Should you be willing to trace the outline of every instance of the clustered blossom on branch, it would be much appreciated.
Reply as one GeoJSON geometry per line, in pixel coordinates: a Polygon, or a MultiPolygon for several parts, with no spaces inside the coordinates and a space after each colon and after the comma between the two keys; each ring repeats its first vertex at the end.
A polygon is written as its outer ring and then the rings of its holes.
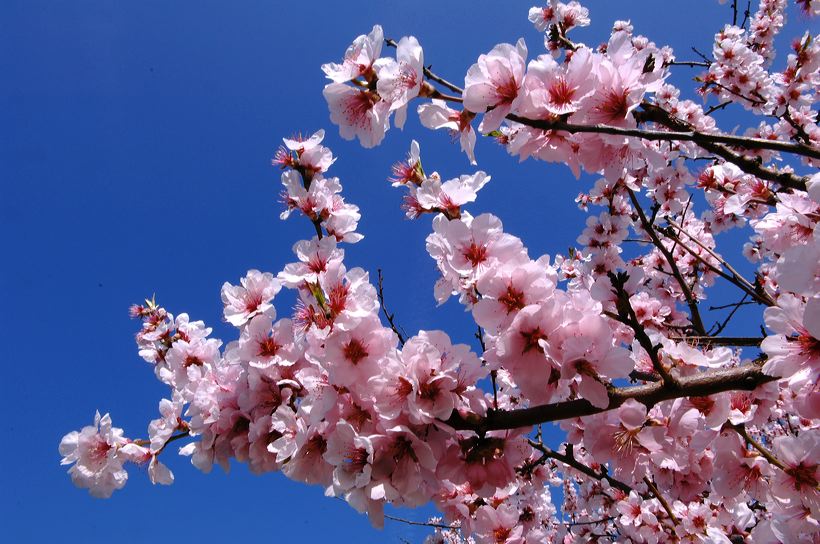
{"type": "MultiPolygon", "coordinates": [[[[815,107],[820,79],[820,47],[809,33],[797,39],[782,71],[772,72],[775,36],[784,29],[786,1],[763,0],[746,25],[727,25],[716,34],[712,59],[688,63],[636,33],[629,22],[616,21],[605,44],[595,49],[569,39],[571,28],[590,25],[589,11],[578,3],[553,1],[529,11],[529,19],[544,36],[544,52],[533,57],[523,40],[494,47],[467,70],[463,89],[428,70],[417,39],[386,40],[380,26],[354,40],[339,63],[325,64],[325,98],[342,137],[370,147],[380,144],[392,120],[401,128],[413,99],[423,127],[451,130],[473,165],[478,132],[492,137],[515,156],[565,163],[578,178],[582,170],[597,178],[575,201],[590,217],[567,255],[536,256],[492,214],[467,211],[491,177],[481,170],[449,179],[424,169],[418,142],[393,170],[392,184],[406,191],[403,207],[410,220],[433,216],[426,247],[440,274],[432,293],[440,305],[455,295],[476,322],[481,352],[451,341],[444,331],[421,331],[407,339],[384,307],[381,279],[376,289],[362,268],[346,268],[342,244],[358,242],[359,208],[345,201],[339,179],[325,176],[336,159],[323,142],[324,132],[286,139],[273,160],[282,170],[284,220],[297,210],[309,220],[316,235],[292,246],[296,259],[277,274],[252,270],[236,284],[223,284],[224,320],[237,328],[238,338],[224,345],[203,322],[169,313],[152,299],[131,309],[143,326],[136,339],[140,353],[170,390],[144,440],[130,440],[106,416],[64,438],[59,447],[75,484],[102,498],[126,484],[126,463],[146,464],[153,483],[171,484],[174,475],[157,458],[173,440],[192,438],[180,451],[204,472],[240,460],[256,473],[281,471],[291,479],[321,486],[382,526],[385,504],[414,507],[433,502],[441,512],[428,543],[643,542],[815,542],[820,536],[820,176],[798,173],[820,165],[820,134],[815,107]],[[707,110],[667,82],[668,71],[677,64],[706,67],[699,93],[723,102],[707,110]],[[734,104],[764,118],[743,137],[723,133],[711,113],[734,104]],[[752,232],[742,252],[756,267],[753,277],[740,273],[718,245],[723,231],[742,228],[752,232]],[[767,332],[736,338],[721,334],[736,312],[760,308],[767,332]],[[701,304],[717,284],[738,294],[720,321],[710,324],[701,304]],[[292,315],[278,319],[274,300],[282,289],[296,290],[298,301],[292,315]],[[545,443],[539,424],[558,420],[567,438],[558,448],[545,443]],[[396,58],[380,57],[384,44],[396,47],[396,58]],[[560,487],[560,503],[555,505],[549,487],[560,487]]],[[[816,2],[801,2],[806,13],[817,12],[816,2]]]]}

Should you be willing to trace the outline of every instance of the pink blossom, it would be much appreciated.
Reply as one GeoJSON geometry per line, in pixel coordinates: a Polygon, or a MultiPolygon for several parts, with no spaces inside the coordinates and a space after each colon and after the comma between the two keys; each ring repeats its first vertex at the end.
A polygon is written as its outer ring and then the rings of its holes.
{"type": "Polygon", "coordinates": [[[381,99],[378,95],[371,91],[357,89],[342,83],[332,83],[325,87],[323,93],[328,105],[332,122],[339,126],[341,136],[348,141],[358,137],[362,147],[371,148],[381,143],[389,126],[389,103],[381,99]]]}
{"type": "Polygon", "coordinates": [[[249,362],[249,366],[260,369],[268,369],[275,365],[284,366],[290,366],[296,363],[301,356],[301,349],[295,342],[292,322],[288,319],[282,319],[273,324],[270,318],[262,314],[253,318],[241,334],[239,341],[239,352],[242,359],[249,362]]]}
{"type": "Polygon", "coordinates": [[[61,465],[73,464],[68,471],[76,487],[87,488],[92,496],[100,498],[109,498],[114,490],[121,489],[125,484],[129,475],[123,468],[124,456],[119,450],[129,442],[124,436],[122,429],[112,427],[110,415],[101,416],[97,411],[93,426],[86,426],[80,432],[74,431],[64,436],[60,443],[59,451],[63,457],[61,465]]]}
{"type": "Polygon", "coordinates": [[[346,50],[342,64],[330,63],[322,65],[322,69],[328,78],[336,83],[344,83],[360,76],[366,76],[381,52],[384,38],[382,27],[376,24],[368,35],[359,35],[346,50]]]}
{"type": "Polygon", "coordinates": [[[562,292],[556,291],[555,295],[543,302],[523,307],[515,317],[510,325],[495,343],[495,353],[493,358],[508,370],[524,395],[534,403],[542,403],[549,402],[555,392],[560,374],[559,363],[551,357],[543,341],[552,338],[564,322],[563,309],[568,302],[562,292]]]}
{"type": "Polygon", "coordinates": [[[523,528],[518,521],[519,515],[518,510],[511,505],[500,505],[497,509],[485,504],[476,511],[476,521],[473,528],[477,544],[521,544],[525,542],[522,536],[523,528]]]}
{"type": "Polygon", "coordinates": [[[237,327],[245,325],[252,317],[262,314],[269,316],[272,320],[276,314],[271,301],[281,288],[281,284],[269,273],[263,273],[257,270],[249,270],[246,276],[240,280],[240,285],[236,286],[227,283],[223,284],[221,295],[224,306],[224,316],[226,321],[237,327]]]}
{"type": "Polygon", "coordinates": [[[474,150],[476,139],[476,135],[471,123],[475,115],[467,110],[458,111],[448,107],[445,101],[438,99],[434,99],[418,107],[418,114],[422,125],[433,130],[442,128],[449,129],[453,138],[458,135],[461,149],[467,156],[471,164],[476,165],[474,150]]]}
{"type": "Polygon", "coordinates": [[[376,375],[383,359],[394,349],[396,342],[395,334],[389,329],[383,328],[376,317],[371,317],[361,321],[357,326],[349,331],[340,330],[330,335],[325,342],[325,353],[323,361],[329,371],[331,382],[336,385],[344,387],[364,387],[370,377],[376,375]]]}
{"type": "Polygon", "coordinates": [[[522,85],[524,96],[519,107],[522,114],[542,118],[544,111],[556,116],[570,114],[579,110],[583,101],[595,91],[595,78],[592,73],[594,57],[587,48],[582,48],[573,53],[568,63],[560,66],[556,62],[550,55],[542,55],[529,63],[522,85]]]}
{"type": "Polygon", "coordinates": [[[460,440],[448,447],[436,470],[437,477],[448,479],[456,484],[468,483],[481,496],[491,496],[497,488],[503,488],[515,478],[515,467],[523,461],[529,453],[530,448],[520,435],[512,434],[506,437],[499,433],[494,432],[483,438],[475,437],[460,440]]]}
{"type": "Polygon", "coordinates": [[[419,208],[426,212],[441,212],[451,219],[460,217],[461,207],[466,204],[476,200],[478,191],[490,181],[491,177],[481,170],[472,175],[463,175],[457,178],[442,183],[437,176],[432,176],[423,180],[420,186],[413,193],[419,208]]]}
{"type": "Polygon", "coordinates": [[[511,323],[518,311],[527,306],[543,301],[554,291],[557,278],[554,271],[540,262],[529,262],[519,266],[500,267],[490,273],[483,275],[477,283],[477,288],[483,297],[473,306],[473,315],[479,325],[490,331],[503,330],[511,323]]]}
{"type": "Polygon", "coordinates": [[[326,461],[335,467],[333,474],[333,490],[337,495],[353,488],[361,488],[370,483],[374,450],[372,439],[370,436],[359,435],[347,421],[339,421],[327,441],[327,449],[323,456],[326,461]]]}
{"type": "Polygon", "coordinates": [[[776,471],[772,484],[772,493],[784,502],[799,501],[816,509],[820,501],[820,493],[818,489],[820,478],[820,436],[816,430],[808,430],[797,436],[783,436],[773,439],[774,454],[785,466],[785,470],[776,471]]]}
{"type": "Polygon", "coordinates": [[[492,111],[486,114],[479,128],[480,132],[487,133],[497,129],[504,118],[514,107],[524,75],[527,50],[524,40],[520,39],[515,46],[508,44],[498,44],[488,54],[480,56],[477,63],[471,66],[465,78],[465,86],[463,95],[465,108],[474,113],[484,113],[492,106],[492,111]]]}
{"type": "Polygon", "coordinates": [[[423,81],[423,69],[424,65],[422,48],[415,37],[410,36],[401,38],[397,46],[396,61],[388,59],[377,65],[378,71],[377,91],[383,100],[390,104],[390,112],[396,111],[396,126],[402,129],[406,116],[406,107],[409,101],[419,95],[423,81]]]}

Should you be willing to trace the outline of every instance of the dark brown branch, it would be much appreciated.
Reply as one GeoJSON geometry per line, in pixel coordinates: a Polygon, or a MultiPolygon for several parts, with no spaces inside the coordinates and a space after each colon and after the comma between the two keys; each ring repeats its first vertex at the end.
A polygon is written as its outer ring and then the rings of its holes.
{"type": "Polygon", "coordinates": [[[633,191],[628,189],[630,199],[639,216],[640,222],[644,230],[650,237],[653,243],[663,255],[668,263],[673,276],[674,276],[680,287],[690,311],[690,320],[696,332],[705,336],[706,332],[700,315],[696,300],[678,267],[675,259],[671,252],[662,243],[657,235],[656,230],[648,220],[633,191]]]}
{"type": "Polygon", "coordinates": [[[607,480],[611,486],[618,489],[628,495],[632,489],[629,485],[611,477],[605,470],[598,472],[578,461],[572,453],[571,444],[567,444],[567,453],[563,454],[557,452],[537,442],[529,441],[530,445],[542,453],[545,458],[552,458],[574,469],[591,478],[598,480],[607,480]]]}
{"type": "Polygon", "coordinates": [[[752,284],[735,271],[733,267],[721,257],[705,246],[694,237],[672,222],[668,220],[674,226],[678,228],[680,232],[686,235],[700,247],[706,251],[722,265],[730,271],[731,275],[716,267],[707,261],[700,255],[684,244],[676,234],[670,229],[659,229],[660,232],[670,239],[681,243],[681,247],[702,263],[712,271],[744,291],[756,301],[767,306],[774,306],[775,303],[771,297],[763,291],[760,291],[752,284]]]}
{"type": "Polygon", "coordinates": [[[638,320],[635,312],[630,303],[629,296],[624,287],[628,278],[627,274],[622,272],[617,274],[608,273],[616,299],[615,303],[618,314],[614,318],[628,326],[633,330],[635,338],[646,352],[652,361],[654,370],[661,376],[663,382],[671,388],[678,388],[678,380],[664,365],[659,356],[660,344],[654,344],[638,320]]]}
{"type": "Polygon", "coordinates": [[[736,307],[747,305],[756,304],[756,301],[746,301],[742,300],[739,302],[722,305],[714,306],[710,306],[708,310],[718,310],[736,307]]]}
{"type": "MultiPolygon", "coordinates": [[[[722,144],[750,149],[762,149],[785,152],[820,159],[820,151],[804,144],[722,134],[703,133],[684,125],[669,126],[673,131],[659,131],[643,129],[631,129],[600,124],[588,125],[581,125],[555,120],[534,120],[510,114],[507,119],[541,130],[557,130],[572,133],[595,133],[634,137],[656,141],[691,141],[730,162],[755,163],[754,159],[747,159],[731,151],[722,144]]],[[[805,190],[805,180],[794,175],[769,171],[760,175],[750,172],[760,178],[778,182],[787,187],[805,190]],[[803,181],[790,181],[791,178],[803,181]]],[[[662,119],[671,115],[660,116],[652,108],[651,116],[639,111],[639,120],[656,121],[655,117],[662,119]]],[[[650,106],[664,112],[661,108],[644,102],[643,108],[650,106]]],[[[767,170],[758,164],[758,170],[767,170]]]]}
{"type": "Polygon", "coordinates": [[[733,425],[727,425],[737,432],[744,440],[747,444],[752,446],[756,450],[771,464],[783,470],[787,470],[784,464],[775,457],[769,451],[753,438],[749,435],[744,425],[743,424],[733,425]]]}
{"type": "MultiPolygon", "coordinates": [[[[805,191],[807,179],[787,172],[780,172],[764,167],[755,159],[746,157],[731,150],[723,144],[751,149],[767,149],[790,152],[813,158],[820,158],[820,150],[800,143],[778,142],[770,141],[774,146],[764,146],[754,138],[747,138],[725,135],[712,135],[703,139],[703,134],[696,131],[688,133],[694,136],[693,141],[706,150],[741,168],[745,172],[764,180],[777,182],[784,187],[805,191]]],[[[641,120],[655,122],[676,131],[692,130],[686,122],[676,118],[658,106],[645,102],[641,105],[643,109],[637,117],[641,120]]]]}
{"type": "MultiPolygon", "coordinates": [[[[463,89],[433,73],[430,69],[431,65],[429,66],[423,67],[423,73],[426,78],[440,84],[445,87],[454,92],[461,94],[463,93],[463,89]]],[[[386,46],[397,48],[398,44],[395,40],[388,38],[384,39],[386,46]]]]}
{"type": "Polygon", "coordinates": [[[677,66],[698,67],[707,67],[711,66],[711,63],[703,61],[669,61],[664,64],[666,66],[677,66]]]}
{"type": "Polygon", "coordinates": [[[377,269],[378,283],[378,288],[377,295],[380,306],[391,328],[398,338],[400,345],[403,347],[406,341],[405,335],[395,323],[394,320],[395,314],[389,313],[386,307],[383,289],[383,277],[381,269],[377,269]]]}
{"type": "Polygon", "coordinates": [[[740,26],[745,29],[747,21],[749,20],[751,14],[750,10],[751,4],[751,0],[748,0],[746,8],[744,12],[744,18],[740,26]]]}
{"type": "Polygon", "coordinates": [[[566,37],[566,31],[563,24],[553,24],[549,26],[548,34],[549,40],[558,44],[564,48],[575,52],[579,46],[566,37]]]}
{"type": "Polygon", "coordinates": [[[615,519],[617,519],[613,516],[609,516],[604,518],[592,520],[572,522],[567,522],[563,524],[568,527],[588,525],[592,525],[597,524],[606,523],[615,519]]]}
{"type": "Polygon", "coordinates": [[[697,48],[693,46],[692,45],[691,50],[705,62],[711,63],[712,62],[710,58],[706,55],[697,49],[697,48]]]}
{"type": "Polygon", "coordinates": [[[732,305],[732,309],[722,323],[716,323],[716,327],[714,333],[710,332],[713,336],[719,335],[726,327],[739,308],[745,304],[749,304],[755,301],[745,301],[749,294],[745,293],[740,302],[732,305]]]}
{"type": "Polygon", "coordinates": [[[731,99],[721,103],[717,105],[710,107],[709,109],[705,111],[705,115],[710,115],[716,111],[723,109],[730,105],[732,103],[731,99]]]}
{"type": "MultiPolygon", "coordinates": [[[[727,425],[736,431],[745,441],[749,445],[759,452],[768,462],[783,471],[788,473],[788,467],[778,459],[767,449],[750,435],[743,424],[733,425],[727,422],[727,425]]],[[[820,485],[815,485],[815,490],[820,492],[820,485]]]]}
{"type": "Polygon", "coordinates": [[[764,338],[760,337],[724,337],[702,336],[685,336],[687,337],[671,338],[671,340],[679,342],[685,342],[694,345],[703,347],[722,346],[748,346],[755,347],[760,345],[764,338]]]}
{"type": "Polygon", "coordinates": [[[670,518],[674,525],[678,525],[679,521],[673,512],[668,502],[662,495],[655,484],[650,478],[645,476],[643,480],[647,485],[654,495],[658,500],[670,518]]]}
{"type": "Polygon", "coordinates": [[[419,522],[398,517],[387,514],[384,514],[384,518],[410,525],[419,526],[424,526],[443,529],[454,530],[459,529],[459,526],[454,526],[443,524],[428,522],[419,522]]]}
{"type": "MultiPolygon", "coordinates": [[[[636,137],[648,140],[661,141],[691,141],[729,162],[734,163],[746,172],[759,178],[777,182],[788,188],[806,190],[806,179],[793,174],[777,172],[763,167],[753,159],[749,159],[728,149],[725,145],[750,149],[762,149],[786,152],[813,158],[820,159],[820,150],[805,144],[730,135],[699,132],[680,119],[675,118],[658,106],[645,102],[641,104],[645,111],[637,112],[636,118],[640,121],[653,121],[673,130],[671,131],[658,131],[617,127],[602,124],[590,125],[579,125],[557,120],[534,120],[510,114],[505,118],[524,125],[543,130],[557,130],[573,133],[597,133],[636,137]]],[[[442,85],[462,95],[464,90],[435,74],[425,66],[424,71],[425,77],[442,85]]],[[[438,95],[439,98],[461,102],[461,98],[438,95]]],[[[397,42],[387,39],[386,43],[391,46],[395,46],[397,42]]],[[[708,62],[708,58],[704,57],[704,62],[708,62]]]]}
{"type": "Polygon", "coordinates": [[[634,382],[639,380],[644,381],[656,382],[660,380],[660,376],[655,373],[651,372],[645,372],[634,370],[628,376],[630,380],[634,382]]]}
{"type": "Polygon", "coordinates": [[[592,415],[615,409],[631,398],[651,408],[657,403],[678,398],[708,396],[727,391],[740,390],[750,391],[777,378],[762,373],[762,362],[756,362],[745,366],[705,371],[695,375],[678,378],[678,388],[671,388],[661,381],[646,384],[609,389],[609,405],[605,408],[598,408],[585,399],[572,400],[507,411],[493,411],[484,416],[473,414],[461,414],[454,412],[446,423],[455,429],[482,432],[528,427],[542,423],[592,415]]]}

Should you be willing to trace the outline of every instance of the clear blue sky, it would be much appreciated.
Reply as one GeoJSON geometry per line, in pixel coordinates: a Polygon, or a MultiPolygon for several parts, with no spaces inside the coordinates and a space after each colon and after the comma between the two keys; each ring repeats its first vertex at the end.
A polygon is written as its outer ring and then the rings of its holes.
{"type": "MultiPolygon", "coordinates": [[[[233,4],[214,0],[141,2],[4,0],[0,5],[0,220],[4,253],[0,287],[6,308],[0,315],[4,447],[0,452],[0,525],[5,542],[140,542],[292,539],[307,542],[420,542],[428,531],[393,523],[380,533],[341,501],[323,498],[321,489],[294,483],[277,474],[256,477],[237,464],[228,478],[219,470],[204,476],[182,458],[166,456],[178,479],[173,487],[151,487],[144,470],[132,469],[127,487],[104,502],[74,488],[60,463],[56,445],[65,433],[91,423],[95,411],[108,412],[129,437],[142,437],[166,390],[137,355],[133,339],[138,324],[128,319],[127,306],[153,294],[171,311],[207,321],[226,342],[234,332],[221,323],[220,285],[227,280],[235,283],[250,267],[276,272],[292,258],[291,244],[312,234],[310,224],[295,217],[284,223],[278,219],[279,174],[269,163],[282,136],[327,128],[327,143],[339,158],[331,173],[340,177],[348,200],[361,206],[363,242],[346,248],[348,267],[384,268],[388,303],[406,330],[444,328],[457,341],[472,342],[473,324],[455,301],[436,309],[432,294],[436,268],[423,248],[430,221],[405,222],[399,207],[402,195],[385,181],[391,164],[405,155],[412,137],[421,139],[425,167],[438,170],[445,179],[474,170],[445,133],[423,131],[412,113],[404,133],[392,129],[382,146],[371,151],[340,139],[322,97],[322,62],[339,60],[350,41],[379,22],[389,37],[415,34],[425,50],[425,62],[452,81],[461,81],[468,66],[497,43],[526,37],[532,56],[542,50],[542,38],[525,19],[532,2],[294,2],[250,1],[233,4]]],[[[564,166],[530,162],[521,165],[490,141],[478,142],[478,166],[494,176],[470,210],[496,212],[509,231],[522,237],[532,256],[563,251],[575,241],[585,218],[571,200],[594,179],[587,175],[578,183],[564,166]]],[[[574,35],[592,45],[606,40],[612,21],[630,17],[638,33],[674,47],[682,60],[692,60],[691,44],[710,51],[713,32],[731,17],[729,8],[712,1],[682,2],[679,10],[669,2],[619,2],[624,14],[613,13],[615,2],[588,1],[594,25],[574,35]]],[[[675,82],[688,90],[693,72],[683,68],[675,82]]],[[[277,307],[281,316],[287,314],[292,300],[282,296],[277,307]]],[[[404,516],[425,519],[426,513],[405,511],[404,516]]]]}

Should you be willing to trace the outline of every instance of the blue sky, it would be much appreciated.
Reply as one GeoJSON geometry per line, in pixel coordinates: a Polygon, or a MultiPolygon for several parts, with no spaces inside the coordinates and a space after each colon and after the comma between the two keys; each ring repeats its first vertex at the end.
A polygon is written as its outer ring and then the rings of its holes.
{"type": "MultiPolygon", "coordinates": [[[[167,456],[178,480],[172,487],[152,488],[144,470],[132,469],[127,487],[104,502],[74,488],[59,461],[57,446],[64,433],[92,423],[94,411],[108,412],[129,437],[142,437],[166,390],[136,353],[133,337],[139,325],[126,316],[129,305],[153,294],[171,313],[185,312],[210,324],[224,341],[234,334],[221,320],[220,286],[225,280],[235,283],[250,267],[275,272],[292,259],[292,243],[311,236],[311,225],[300,218],[279,221],[279,173],[269,163],[283,136],[327,128],[326,142],[339,158],[330,173],[341,178],[346,199],[361,206],[363,242],[346,248],[348,266],[385,270],[387,302],[405,330],[445,329],[455,341],[471,343],[474,324],[454,300],[437,309],[432,294],[436,266],[423,249],[430,218],[407,222],[399,208],[403,194],[386,183],[391,164],[405,156],[412,138],[420,139],[425,167],[448,179],[474,170],[445,133],[424,131],[411,113],[405,132],[391,130],[382,146],[370,151],[342,139],[330,124],[323,96],[322,62],[338,61],[351,40],[380,22],[387,37],[417,36],[434,71],[458,83],[479,54],[523,35],[533,56],[542,50],[542,38],[525,18],[532,2],[367,2],[287,3],[248,1],[232,5],[211,0],[159,2],[4,0],[0,6],[0,223],[5,254],[0,286],[7,309],[0,316],[4,372],[0,382],[5,446],[0,454],[0,525],[7,542],[158,542],[186,537],[198,541],[293,538],[304,542],[420,542],[428,531],[392,522],[380,533],[341,501],[324,498],[321,489],[294,483],[277,474],[255,477],[239,464],[230,473],[200,474],[185,459],[167,456]]],[[[522,237],[532,256],[563,251],[574,242],[586,217],[571,200],[595,179],[587,175],[578,183],[564,166],[532,162],[520,164],[490,141],[479,141],[476,153],[480,168],[494,176],[470,211],[497,213],[508,231],[522,237]]],[[[685,2],[682,11],[665,2],[618,2],[624,13],[614,13],[615,2],[587,1],[594,24],[573,36],[592,45],[605,40],[613,20],[631,18],[637,32],[674,47],[681,60],[692,60],[691,44],[709,52],[714,31],[731,19],[730,8],[711,1],[685,2]]],[[[683,67],[672,81],[689,91],[694,71],[683,67]]],[[[280,315],[287,315],[292,300],[282,296],[277,305],[280,315]]],[[[726,111],[724,128],[731,130],[737,121],[726,111]]],[[[424,519],[429,512],[403,512],[403,516],[424,519]]],[[[808,23],[798,15],[796,29],[808,23]]]]}

